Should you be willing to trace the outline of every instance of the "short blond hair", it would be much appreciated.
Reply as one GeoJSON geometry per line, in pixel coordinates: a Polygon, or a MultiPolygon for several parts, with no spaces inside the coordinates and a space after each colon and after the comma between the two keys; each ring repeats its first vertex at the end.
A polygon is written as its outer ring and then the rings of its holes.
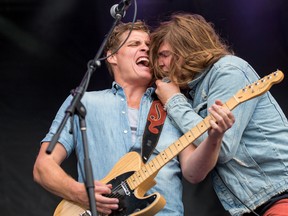
{"type": "MultiPolygon", "coordinates": [[[[115,52],[122,42],[120,38],[126,32],[132,30],[130,29],[135,30],[142,31],[147,33],[150,34],[150,29],[148,25],[147,25],[142,21],[139,20],[134,23],[131,22],[127,23],[120,22],[114,29],[112,33],[109,38],[108,37],[107,43],[104,49],[104,50],[106,57],[109,50],[111,53],[115,52]]],[[[106,64],[110,74],[113,78],[113,71],[111,66],[109,62],[106,59],[106,64]]]]}

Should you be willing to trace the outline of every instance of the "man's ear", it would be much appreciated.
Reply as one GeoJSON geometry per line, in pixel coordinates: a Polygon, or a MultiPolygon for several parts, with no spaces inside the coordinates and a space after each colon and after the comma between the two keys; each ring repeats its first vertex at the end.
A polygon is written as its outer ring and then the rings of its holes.
{"type": "Polygon", "coordinates": [[[108,51],[106,56],[110,56],[107,58],[107,60],[110,64],[114,64],[118,62],[117,61],[115,54],[111,55],[111,51],[110,50],[108,51]]]}

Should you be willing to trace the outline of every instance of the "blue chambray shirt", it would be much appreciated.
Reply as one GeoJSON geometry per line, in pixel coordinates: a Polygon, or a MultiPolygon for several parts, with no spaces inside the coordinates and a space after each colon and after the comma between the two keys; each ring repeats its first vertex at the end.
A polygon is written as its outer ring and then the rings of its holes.
{"type": "MultiPolygon", "coordinates": [[[[288,189],[288,124],[287,119],[273,96],[268,92],[260,96],[239,105],[232,111],[236,120],[235,124],[225,133],[218,162],[216,167],[218,172],[213,171],[213,180],[214,188],[224,208],[229,211],[231,215],[240,215],[249,211],[231,192],[237,195],[240,200],[252,210],[264,203],[271,197],[288,189]],[[221,176],[222,180],[218,177],[221,176]]],[[[188,102],[184,96],[177,96],[172,98],[166,106],[169,118],[173,119],[173,123],[181,129],[183,133],[187,132],[205,117],[207,116],[207,107],[210,107],[218,98],[224,103],[245,86],[252,83],[260,78],[249,64],[242,59],[235,56],[228,55],[222,58],[212,66],[209,70],[205,71],[189,84],[191,98],[188,102]]],[[[198,144],[208,135],[206,133],[194,142],[198,144]]]]}
{"type": "MultiPolygon", "coordinates": [[[[134,146],[131,140],[131,132],[128,120],[128,108],[126,98],[123,90],[118,84],[114,82],[111,89],[104,90],[100,91],[86,92],[81,101],[86,109],[87,113],[86,118],[88,145],[89,143],[89,152],[93,170],[94,179],[100,180],[108,174],[121,157],[131,151],[141,152],[142,138],[147,119],[147,116],[152,102],[151,95],[155,89],[149,88],[143,96],[141,102],[138,119],[137,136],[134,146]]],[[[180,166],[178,158],[172,158],[159,172],[155,179],[157,183],[153,188],[149,190],[149,194],[159,192],[166,200],[166,206],[156,215],[163,216],[183,216],[181,173],[180,166]]],[[[63,144],[69,156],[73,150],[76,150],[79,180],[81,182],[83,182],[82,170],[84,170],[83,165],[83,149],[81,133],[79,131],[79,122],[77,116],[74,122],[75,132],[74,136],[77,141],[76,146],[74,146],[73,137],[69,132],[70,126],[70,121],[68,121],[58,141],[63,144]]],[[[164,126],[156,148],[150,158],[151,159],[165,149],[183,134],[173,126],[169,118],[166,118],[164,126]]],[[[69,96],[59,110],[46,137],[41,141],[50,141],[63,118],[65,110],[70,103],[72,97],[69,96]]]]}

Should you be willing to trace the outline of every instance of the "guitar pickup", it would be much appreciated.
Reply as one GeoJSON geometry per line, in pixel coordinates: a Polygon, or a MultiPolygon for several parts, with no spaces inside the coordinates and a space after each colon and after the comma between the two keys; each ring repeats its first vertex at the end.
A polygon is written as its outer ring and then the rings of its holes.
{"type": "Polygon", "coordinates": [[[127,182],[121,182],[121,186],[124,192],[127,196],[130,196],[131,194],[129,189],[126,183],[127,182]]]}

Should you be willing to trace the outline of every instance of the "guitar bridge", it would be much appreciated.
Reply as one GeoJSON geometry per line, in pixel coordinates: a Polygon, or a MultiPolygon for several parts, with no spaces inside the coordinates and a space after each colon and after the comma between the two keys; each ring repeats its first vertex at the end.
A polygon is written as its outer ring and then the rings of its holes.
{"type": "Polygon", "coordinates": [[[86,211],[78,215],[81,216],[91,216],[93,214],[88,210],[86,210],[86,211]]]}

